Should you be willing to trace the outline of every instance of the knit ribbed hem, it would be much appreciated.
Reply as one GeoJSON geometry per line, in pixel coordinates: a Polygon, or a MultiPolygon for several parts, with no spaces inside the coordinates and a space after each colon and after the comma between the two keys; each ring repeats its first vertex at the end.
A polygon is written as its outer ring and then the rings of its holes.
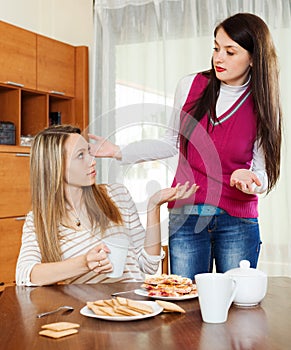
{"type": "MultiPolygon", "coordinates": [[[[258,218],[258,199],[256,195],[249,195],[252,196],[252,200],[248,201],[244,201],[228,199],[221,199],[219,203],[215,202],[209,202],[205,204],[207,204],[216,206],[226,211],[230,215],[235,217],[248,218],[258,218]]],[[[179,208],[185,205],[204,204],[196,200],[194,204],[191,200],[187,199],[188,200],[179,200],[174,203],[170,202],[168,206],[169,209],[173,208],[179,208]]]]}

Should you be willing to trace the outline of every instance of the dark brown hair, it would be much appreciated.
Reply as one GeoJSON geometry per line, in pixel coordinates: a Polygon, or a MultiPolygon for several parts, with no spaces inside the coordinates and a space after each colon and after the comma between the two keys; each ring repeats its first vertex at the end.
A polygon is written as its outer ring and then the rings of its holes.
{"type": "MultiPolygon", "coordinates": [[[[247,13],[239,13],[226,19],[215,28],[214,33],[215,38],[218,30],[222,28],[232,40],[248,51],[252,58],[251,79],[250,84],[256,113],[258,122],[257,127],[257,137],[259,144],[263,148],[268,179],[268,192],[275,186],[280,174],[281,142],[281,129],[282,119],[280,102],[278,76],[278,64],[276,52],[270,32],[264,21],[259,17],[255,15],[247,13]]],[[[180,130],[180,138],[181,152],[187,157],[187,148],[190,136],[195,126],[206,114],[215,121],[217,120],[215,110],[221,81],[216,78],[212,62],[212,69],[202,73],[209,78],[209,83],[198,100],[194,101],[192,105],[183,116],[185,119],[184,127],[180,130]]]]}

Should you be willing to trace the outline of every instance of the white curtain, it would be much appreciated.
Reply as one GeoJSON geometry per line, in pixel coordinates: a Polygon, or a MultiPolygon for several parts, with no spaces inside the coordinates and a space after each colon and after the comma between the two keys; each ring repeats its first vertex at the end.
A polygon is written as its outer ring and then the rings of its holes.
{"type": "MultiPolygon", "coordinates": [[[[290,231],[291,197],[291,188],[288,181],[291,173],[291,122],[289,116],[291,112],[291,101],[288,89],[291,79],[291,0],[95,0],[94,14],[95,26],[95,44],[92,56],[92,104],[90,120],[90,128],[93,133],[106,137],[120,145],[143,139],[160,138],[167,128],[176,85],[182,76],[209,68],[213,45],[213,30],[217,23],[229,16],[238,12],[249,12],[260,16],[269,25],[277,48],[281,71],[280,75],[282,102],[284,117],[284,135],[281,177],[277,186],[269,195],[260,197],[260,215],[261,233],[263,244],[258,266],[270,275],[282,275],[291,276],[291,235],[290,231]]],[[[136,203],[143,222],[145,222],[145,209],[148,196],[159,188],[169,186],[175,172],[176,158],[122,167],[115,161],[105,159],[98,161],[99,182],[122,182],[128,187],[136,203]]],[[[167,210],[163,207],[162,218],[163,240],[167,242],[167,210]]]]}

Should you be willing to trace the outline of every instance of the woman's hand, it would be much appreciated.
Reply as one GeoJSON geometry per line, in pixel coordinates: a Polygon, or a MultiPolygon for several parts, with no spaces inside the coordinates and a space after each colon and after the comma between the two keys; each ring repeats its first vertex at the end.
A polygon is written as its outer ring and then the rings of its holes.
{"type": "Polygon", "coordinates": [[[235,186],[237,189],[247,194],[253,194],[254,192],[254,187],[257,186],[261,186],[261,183],[257,176],[252,171],[245,169],[238,169],[233,172],[230,179],[230,186],[233,187],[235,186]]]}
{"type": "Polygon", "coordinates": [[[188,198],[194,194],[198,189],[200,187],[195,184],[191,185],[190,187],[189,182],[188,180],[185,184],[181,185],[182,184],[177,184],[176,187],[163,189],[157,192],[153,195],[151,197],[149,201],[149,205],[147,205],[151,208],[155,207],[160,206],[165,203],[180,199],[184,199],[188,198]]]}
{"type": "Polygon", "coordinates": [[[173,188],[168,188],[160,190],[150,197],[148,204],[147,213],[147,224],[146,235],[144,245],[146,252],[150,255],[159,255],[161,250],[161,238],[160,215],[160,206],[164,203],[180,199],[185,199],[191,196],[197,191],[199,187],[195,184],[190,186],[188,180],[184,185],[178,184],[173,188]]]}
{"type": "Polygon", "coordinates": [[[107,255],[110,251],[107,246],[103,243],[102,243],[90,250],[85,256],[86,264],[89,269],[99,274],[103,273],[107,273],[113,270],[113,267],[107,255]]]}
{"type": "Polygon", "coordinates": [[[93,140],[96,142],[90,144],[90,154],[95,157],[103,157],[114,158],[118,160],[122,158],[121,154],[120,147],[112,143],[106,139],[100,136],[97,136],[92,134],[88,134],[89,139],[93,140]]]}

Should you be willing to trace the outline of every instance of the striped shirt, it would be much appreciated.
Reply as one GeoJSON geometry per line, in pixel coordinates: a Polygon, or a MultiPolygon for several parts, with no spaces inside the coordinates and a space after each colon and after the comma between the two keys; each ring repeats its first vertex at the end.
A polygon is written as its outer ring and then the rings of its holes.
{"type": "MultiPolygon", "coordinates": [[[[90,229],[76,230],[59,224],[60,244],[63,260],[85,254],[92,248],[100,243],[103,238],[118,234],[126,234],[130,242],[123,274],[120,278],[109,278],[104,274],[97,274],[93,270],[65,281],[65,283],[74,283],[78,284],[85,283],[103,283],[143,281],[146,274],[153,274],[157,272],[162,256],[152,256],[146,253],[144,248],[145,232],[138,215],[136,207],[126,187],[121,184],[112,184],[107,186],[108,196],[115,202],[121,213],[123,220],[123,226],[113,224],[101,235],[100,231],[93,233],[90,229]]],[[[31,269],[37,264],[41,263],[42,259],[38,243],[34,225],[33,213],[29,212],[23,227],[22,243],[16,269],[16,284],[21,285],[32,286],[30,279],[31,269]]]]}

